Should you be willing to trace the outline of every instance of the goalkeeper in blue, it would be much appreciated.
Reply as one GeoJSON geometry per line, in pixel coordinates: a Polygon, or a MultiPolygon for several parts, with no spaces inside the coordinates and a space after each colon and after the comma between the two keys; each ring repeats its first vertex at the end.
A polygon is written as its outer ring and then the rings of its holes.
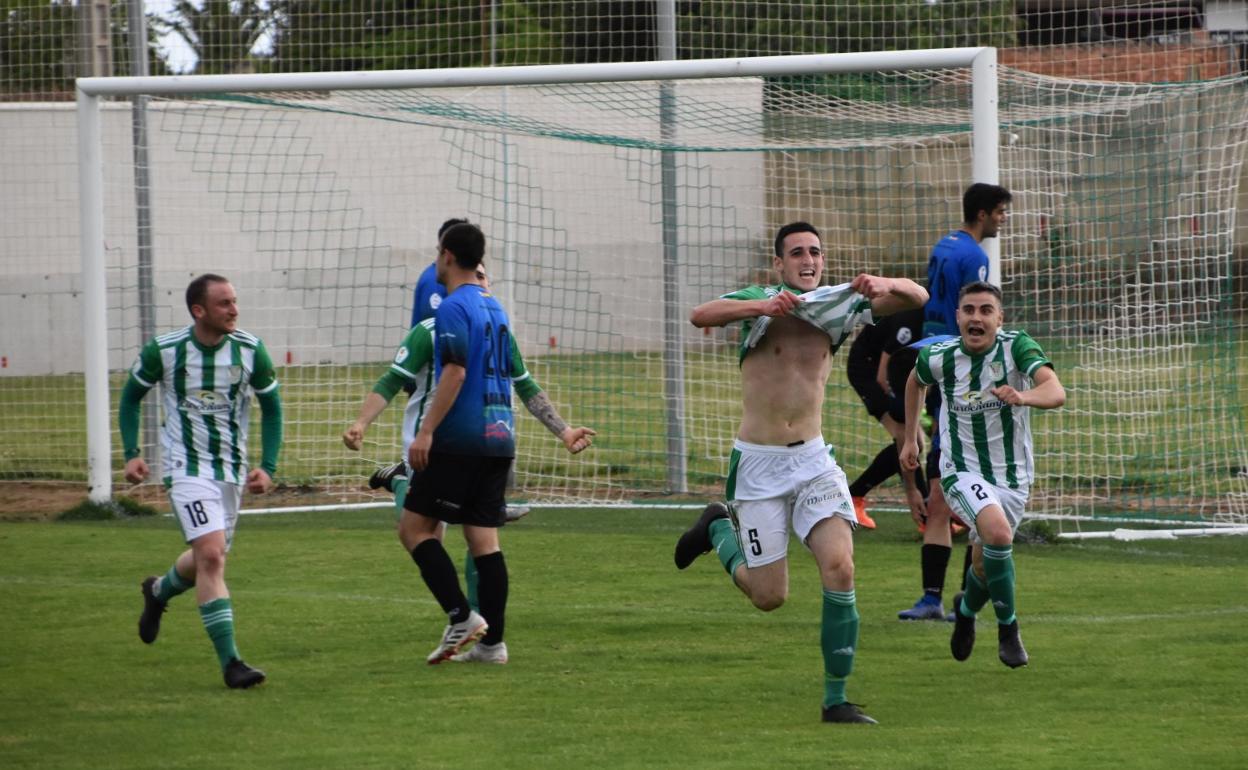
{"type": "Polygon", "coordinates": [[[1067,396],[1049,358],[1027,332],[1003,330],[1002,292],[990,283],[977,281],[962,287],[955,312],[959,338],[924,347],[906,384],[907,429],[899,459],[904,469],[915,471],[919,465],[919,417],[929,385],[940,388],[940,484],[951,507],[971,528],[972,564],[967,573],[965,591],[954,597],[955,622],[950,648],[955,660],[967,660],[975,643],[975,615],[990,601],[997,620],[999,659],[1011,669],[1027,665],[1029,659],[1021,640],[1016,613],[1015,578],[1011,541],[1022,519],[1034,473],[1030,410],[1062,407],[1067,396]]]}
{"type": "Polygon", "coordinates": [[[834,353],[860,322],[923,306],[928,293],[912,281],[862,274],[840,286],[820,286],[826,263],[818,230],[806,222],[795,222],[780,228],[775,239],[773,265],[782,281],[776,285],[746,287],[700,305],[691,312],[691,323],[700,328],[743,324],[740,358],[744,414],[730,458],[726,495],[729,506],[713,502],[677,542],[674,561],[680,570],[713,549],[733,582],[759,610],[770,611],[782,606],[788,595],[787,552],[791,530],[815,558],[822,583],[821,647],[824,666],[823,722],[872,724],[876,721],[846,699],[845,690],[858,642],[859,616],[856,606],[852,536],[857,520],[848,484],[822,434],[822,410],[834,353]]]}

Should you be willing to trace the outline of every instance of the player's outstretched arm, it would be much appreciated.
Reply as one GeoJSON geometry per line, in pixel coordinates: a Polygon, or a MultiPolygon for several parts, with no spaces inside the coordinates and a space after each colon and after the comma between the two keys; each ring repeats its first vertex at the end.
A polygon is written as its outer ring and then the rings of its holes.
{"type": "Polygon", "coordinates": [[[922,408],[927,388],[919,383],[913,370],[907,380],[905,398],[905,425],[904,440],[900,449],[899,458],[902,469],[906,471],[916,471],[919,467],[920,443],[920,412],[922,408]]]}
{"type": "Polygon", "coordinates": [[[385,409],[389,403],[388,399],[375,391],[369,393],[362,404],[358,415],[354,423],[343,432],[342,439],[347,448],[356,451],[360,450],[364,436],[368,428],[385,409]]]}
{"type": "Polygon", "coordinates": [[[863,273],[855,277],[851,283],[851,288],[871,301],[872,316],[881,317],[896,313],[921,307],[928,301],[928,291],[911,280],[876,276],[863,273]]]}
{"type": "Polygon", "coordinates": [[[1008,385],[993,388],[992,393],[1006,403],[1015,406],[1026,406],[1044,409],[1050,409],[1060,407],[1065,403],[1066,393],[1055,371],[1050,366],[1040,366],[1033,375],[1034,388],[1023,391],[1019,391],[1008,385]]]}
{"type": "Polygon", "coordinates": [[[690,321],[696,328],[721,327],[741,320],[763,316],[781,317],[790,313],[803,301],[796,295],[784,290],[774,296],[766,299],[748,300],[720,298],[699,305],[691,311],[690,321]]]}
{"type": "Polygon", "coordinates": [[[593,429],[586,427],[573,427],[568,425],[543,390],[523,398],[526,409],[546,427],[550,432],[561,440],[570,453],[577,454],[590,446],[596,433],[593,429]]]}
{"type": "Polygon", "coordinates": [[[511,372],[513,386],[528,411],[544,425],[548,430],[562,441],[569,453],[576,454],[589,447],[596,432],[588,427],[570,427],[528,371],[521,354],[516,339],[512,335],[511,340],[512,368],[511,372]]]}

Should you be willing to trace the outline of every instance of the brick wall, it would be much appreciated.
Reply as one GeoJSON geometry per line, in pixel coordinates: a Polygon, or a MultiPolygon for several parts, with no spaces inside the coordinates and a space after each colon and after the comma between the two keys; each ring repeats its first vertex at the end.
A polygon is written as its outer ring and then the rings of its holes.
{"type": "Polygon", "coordinates": [[[1120,41],[1103,43],[1003,49],[999,52],[999,63],[1014,68],[1050,76],[1084,80],[1099,80],[1129,82],[1169,82],[1210,79],[1239,73],[1238,52],[1235,46],[1215,44],[1202,32],[1193,34],[1188,42],[1170,44],[1145,41],[1120,41]]]}

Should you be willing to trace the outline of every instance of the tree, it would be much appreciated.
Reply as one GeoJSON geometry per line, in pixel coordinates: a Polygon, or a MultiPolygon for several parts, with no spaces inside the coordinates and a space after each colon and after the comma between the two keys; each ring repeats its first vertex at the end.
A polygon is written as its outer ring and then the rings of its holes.
{"type": "Polygon", "coordinates": [[[1014,46],[1017,23],[1012,0],[947,0],[931,3],[914,1],[844,0],[834,3],[817,0],[794,0],[788,3],[749,3],[726,0],[707,0],[680,3],[678,29],[681,58],[695,58],[898,50],[987,45],[1014,46]]]}
{"type": "Polygon", "coordinates": [[[273,10],[269,3],[256,0],[197,0],[178,0],[168,17],[150,16],[150,23],[160,36],[174,34],[191,48],[198,60],[193,70],[194,74],[229,74],[250,72],[256,70],[256,60],[251,51],[264,35],[271,33],[274,25],[273,10]]]}
{"type": "Polygon", "coordinates": [[[78,70],[77,9],[68,2],[49,2],[45,0],[0,0],[0,90],[6,99],[33,99],[64,98],[63,94],[72,94],[74,78],[78,70]]]}
{"type": "MultiPolygon", "coordinates": [[[[79,75],[81,50],[79,18],[81,6],[67,0],[0,0],[0,98],[29,101],[72,98],[75,78],[79,75]]],[[[129,74],[129,60],[127,9],[124,3],[112,3],[110,16],[113,74],[129,74]]],[[[167,71],[157,54],[155,36],[149,31],[149,72],[162,75],[167,71]]]]}
{"type": "Polygon", "coordinates": [[[277,24],[273,66],[280,71],[343,71],[389,69],[415,69],[539,63],[559,49],[558,40],[541,29],[517,0],[498,0],[493,3],[471,0],[274,0],[273,7],[277,24]]]}
{"type": "MultiPolygon", "coordinates": [[[[946,0],[930,3],[913,0],[838,0],[791,0],[785,3],[732,0],[683,0],[676,4],[678,57],[686,59],[931,48],[973,45],[1014,46],[1016,22],[1012,0],[946,0]]],[[[523,2],[543,27],[559,35],[569,60],[583,62],[650,60],[656,58],[656,1],[558,2],[523,2]]]]}
{"type": "Polygon", "coordinates": [[[564,50],[564,59],[578,63],[647,61],[656,59],[657,21],[657,3],[652,0],[609,0],[595,1],[573,0],[558,2],[528,2],[522,3],[542,27],[558,35],[564,50]]]}

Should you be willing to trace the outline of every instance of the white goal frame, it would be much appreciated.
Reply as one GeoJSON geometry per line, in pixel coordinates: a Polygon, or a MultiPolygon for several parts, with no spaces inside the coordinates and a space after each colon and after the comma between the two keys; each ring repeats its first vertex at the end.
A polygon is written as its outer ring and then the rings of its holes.
{"type": "MultiPolygon", "coordinates": [[[[999,184],[999,142],[997,50],[989,46],[942,49],[650,62],[321,73],[290,73],[245,75],[84,78],[76,80],[83,303],[83,328],[86,405],[88,498],[98,503],[112,499],[112,489],[103,182],[100,107],[101,98],[150,95],[171,96],[229,92],[456,88],[460,87],[788,76],[930,69],[970,69],[972,80],[972,181],[999,184]]],[[[999,245],[995,241],[985,244],[990,260],[990,282],[1000,285],[999,245]]]]}

